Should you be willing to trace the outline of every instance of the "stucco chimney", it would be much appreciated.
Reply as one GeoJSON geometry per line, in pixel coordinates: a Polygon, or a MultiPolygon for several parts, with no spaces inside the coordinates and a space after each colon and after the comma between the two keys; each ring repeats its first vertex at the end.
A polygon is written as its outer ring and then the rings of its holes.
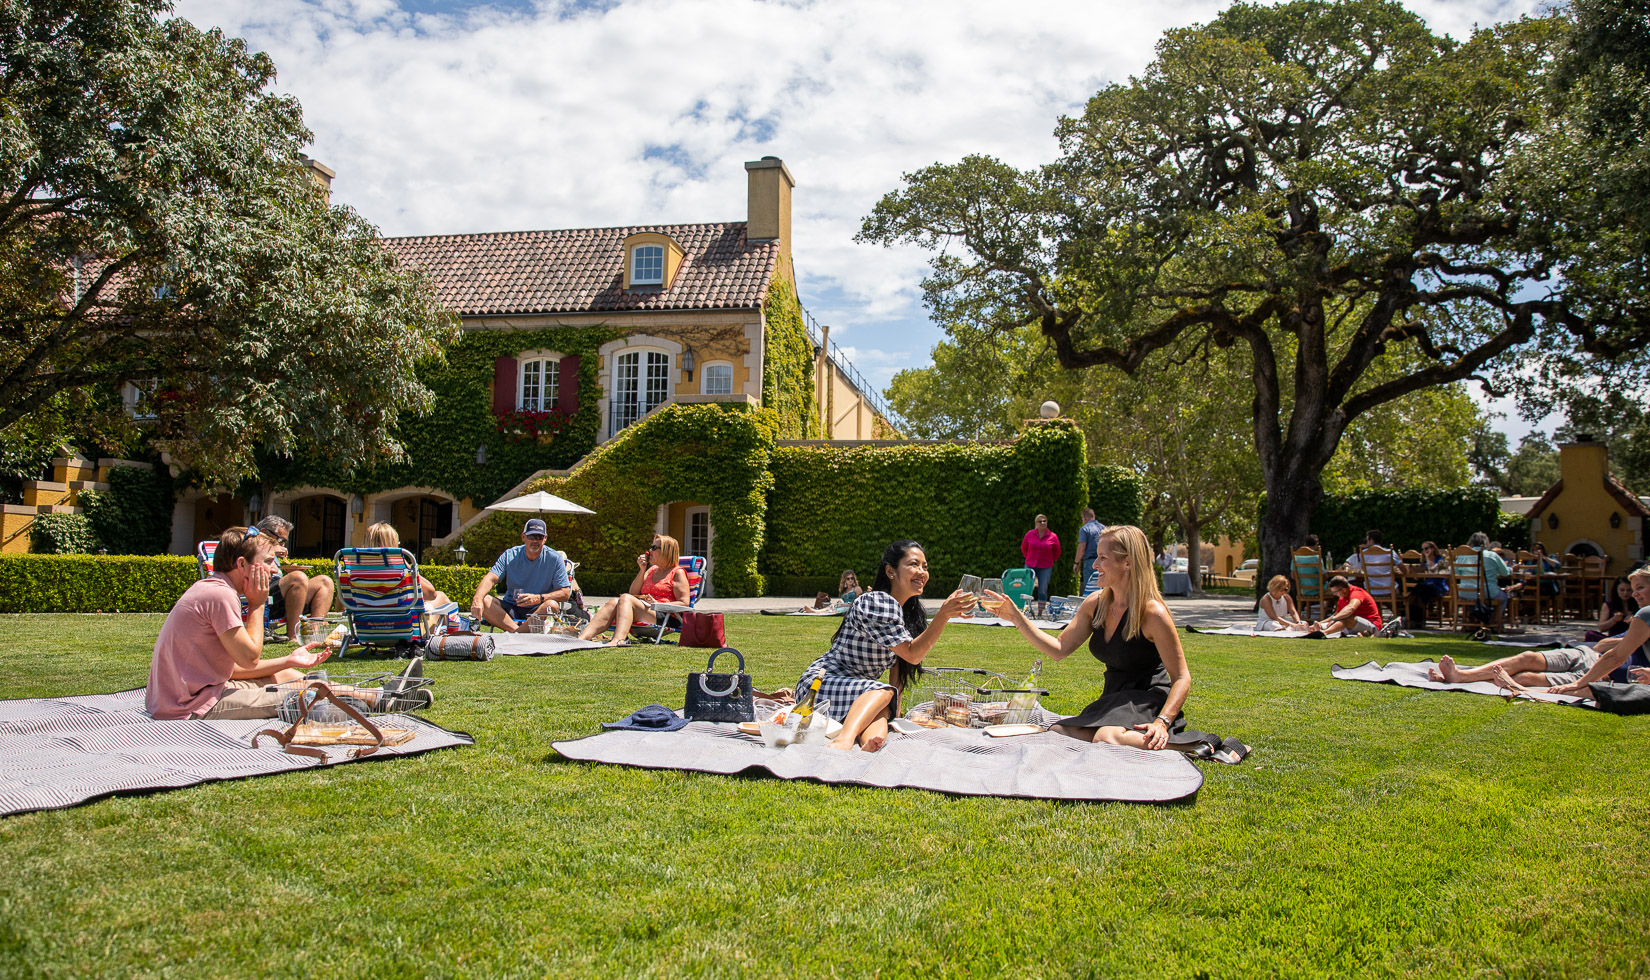
{"type": "Polygon", "coordinates": [[[751,241],[778,241],[782,261],[788,265],[790,255],[791,221],[791,191],[796,183],[780,157],[767,156],[759,160],[744,163],[748,176],[748,204],[747,239],[751,241]]]}
{"type": "Polygon", "coordinates": [[[1560,473],[1567,487],[1573,486],[1603,484],[1608,470],[1607,448],[1605,443],[1589,440],[1561,444],[1559,448],[1560,454],[1560,473]]]}
{"type": "Polygon", "coordinates": [[[300,152],[299,157],[302,165],[306,168],[317,187],[325,203],[330,204],[330,189],[331,183],[336,174],[332,169],[300,152]]]}

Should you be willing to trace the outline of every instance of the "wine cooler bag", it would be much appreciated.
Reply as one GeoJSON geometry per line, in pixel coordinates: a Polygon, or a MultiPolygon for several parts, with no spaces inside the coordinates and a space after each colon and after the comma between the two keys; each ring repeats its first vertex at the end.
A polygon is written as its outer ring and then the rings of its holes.
{"type": "Polygon", "coordinates": [[[706,613],[690,612],[683,615],[679,645],[685,647],[696,647],[717,649],[725,647],[726,639],[723,613],[706,613]]]}

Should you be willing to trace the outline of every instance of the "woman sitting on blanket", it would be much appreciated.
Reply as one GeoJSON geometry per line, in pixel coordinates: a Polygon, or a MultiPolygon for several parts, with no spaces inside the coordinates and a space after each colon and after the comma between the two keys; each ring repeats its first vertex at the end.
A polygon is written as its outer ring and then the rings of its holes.
{"type": "MultiPolygon", "coordinates": [[[[368,527],[366,535],[366,543],[368,547],[381,548],[400,548],[400,540],[398,532],[394,526],[387,522],[380,522],[368,527]]],[[[419,584],[426,610],[435,607],[446,606],[450,600],[446,594],[436,589],[428,579],[420,574],[419,584]]],[[[427,612],[424,617],[427,630],[433,630],[441,618],[439,614],[427,612]]]]}
{"type": "Polygon", "coordinates": [[[648,551],[637,556],[639,569],[626,594],[620,595],[599,608],[579,635],[580,639],[589,640],[601,634],[612,624],[615,638],[607,645],[618,646],[626,643],[632,624],[657,625],[655,606],[661,602],[686,606],[691,592],[686,573],[679,565],[680,545],[672,536],[655,534],[648,551]]]}
{"type": "Polygon", "coordinates": [[[1000,616],[1009,618],[1042,657],[1057,661],[1071,655],[1087,640],[1090,652],[1105,665],[1103,695],[1076,716],[1063,719],[1052,730],[1077,739],[1158,750],[1167,747],[1171,736],[1186,729],[1182,711],[1192,680],[1172,617],[1163,601],[1152,570],[1151,550],[1143,532],[1137,527],[1116,524],[1103,531],[1093,567],[1097,573],[1098,589],[1082,601],[1069,625],[1056,638],[1032,626],[1024,613],[1002,594],[985,592],[985,602],[1000,616]]]}
{"type": "MultiPolygon", "coordinates": [[[[1650,568],[1642,568],[1629,574],[1633,594],[1641,606],[1623,635],[1600,640],[1591,650],[1572,648],[1543,651],[1530,650],[1477,667],[1459,667],[1448,654],[1441,657],[1438,667],[1429,670],[1429,680],[1453,683],[1492,681],[1505,688],[1519,692],[1544,690],[1556,694],[1591,697],[1590,686],[1593,682],[1605,680],[1650,639],[1650,568]]],[[[1650,683],[1650,668],[1632,667],[1627,678],[1634,683],[1650,683]]]]}
{"type": "Polygon", "coordinates": [[[1258,632],[1292,631],[1307,631],[1310,625],[1301,619],[1289,591],[1291,582],[1287,576],[1275,575],[1268,583],[1267,594],[1259,600],[1256,627],[1258,632]]]}
{"type": "Polygon", "coordinates": [[[803,607],[800,611],[806,613],[815,613],[828,612],[834,614],[840,614],[846,611],[864,590],[860,588],[855,570],[849,569],[843,571],[839,580],[838,594],[835,598],[824,592],[817,593],[815,603],[810,607],[803,607]]]}
{"type": "Polygon", "coordinates": [[[832,639],[829,651],[806,669],[797,682],[796,691],[804,691],[823,673],[818,699],[830,702],[828,713],[844,725],[830,743],[833,748],[850,750],[857,742],[864,751],[878,751],[886,740],[889,719],[898,709],[898,693],[912,680],[949,620],[973,607],[974,595],[956,590],[944,601],[932,622],[927,621],[920,600],[929,575],[925,552],[915,541],[905,540],[892,543],[883,553],[873,587],[857,597],[832,639]],[[889,684],[878,680],[888,670],[889,684]]]}

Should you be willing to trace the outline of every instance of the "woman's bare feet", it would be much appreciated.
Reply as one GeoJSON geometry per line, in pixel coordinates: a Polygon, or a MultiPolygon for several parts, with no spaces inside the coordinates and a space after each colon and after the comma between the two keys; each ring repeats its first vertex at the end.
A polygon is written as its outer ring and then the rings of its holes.
{"type": "Polygon", "coordinates": [[[1453,658],[1447,654],[1440,657],[1438,666],[1428,670],[1428,679],[1437,682],[1460,683],[1460,673],[1453,658]]]}

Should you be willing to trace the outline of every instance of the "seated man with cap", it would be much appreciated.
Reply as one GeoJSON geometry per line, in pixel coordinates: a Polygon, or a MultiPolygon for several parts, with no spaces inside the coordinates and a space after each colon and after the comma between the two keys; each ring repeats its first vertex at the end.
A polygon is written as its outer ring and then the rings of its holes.
{"type": "Polygon", "coordinates": [[[566,568],[559,552],[546,547],[546,526],[542,520],[535,518],[526,522],[522,536],[523,544],[505,550],[479,583],[471,603],[471,618],[511,632],[519,631],[518,622],[533,614],[553,612],[572,595],[566,568]],[[499,597],[491,594],[493,587],[502,581],[506,586],[505,596],[499,597]]]}

